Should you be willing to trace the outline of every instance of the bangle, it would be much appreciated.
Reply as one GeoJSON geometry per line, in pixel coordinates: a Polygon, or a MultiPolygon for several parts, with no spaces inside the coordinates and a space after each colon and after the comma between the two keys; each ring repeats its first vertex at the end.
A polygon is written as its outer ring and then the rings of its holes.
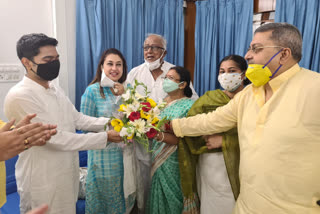
{"type": "Polygon", "coordinates": [[[162,139],[157,142],[163,142],[164,138],[164,133],[162,132],[161,131],[162,135],[162,139]]]}

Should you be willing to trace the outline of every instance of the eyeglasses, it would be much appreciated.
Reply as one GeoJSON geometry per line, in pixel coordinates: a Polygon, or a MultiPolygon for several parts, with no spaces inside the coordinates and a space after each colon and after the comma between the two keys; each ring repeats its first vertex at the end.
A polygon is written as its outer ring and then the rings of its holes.
{"type": "Polygon", "coordinates": [[[160,50],[164,50],[164,48],[157,46],[144,46],[143,49],[145,51],[149,51],[147,50],[151,49],[151,51],[158,52],[160,50]]]}
{"type": "Polygon", "coordinates": [[[277,46],[261,46],[255,47],[256,46],[252,47],[249,47],[247,50],[247,52],[252,51],[253,53],[257,53],[261,50],[265,48],[283,48],[285,47],[277,46]]]}

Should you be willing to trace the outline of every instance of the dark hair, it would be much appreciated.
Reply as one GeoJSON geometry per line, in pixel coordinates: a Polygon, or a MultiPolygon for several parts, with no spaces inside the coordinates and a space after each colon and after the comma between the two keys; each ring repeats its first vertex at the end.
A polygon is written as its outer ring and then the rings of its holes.
{"type": "MultiPolygon", "coordinates": [[[[126,61],[124,57],[120,51],[114,48],[110,48],[110,49],[105,50],[102,54],[99,61],[95,77],[89,85],[102,81],[101,80],[102,71],[101,67],[103,66],[105,60],[108,55],[113,54],[117,55],[121,58],[123,65],[123,73],[120,79],[119,78],[119,83],[124,83],[127,77],[127,65],[126,61]]],[[[100,93],[103,98],[105,98],[104,92],[103,91],[103,87],[100,86],[100,93]]]]}
{"type": "Polygon", "coordinates": [[[190,73],[186,68],[179,66],[174,67],[170,68],[171,71],[171,69],[175,70],[179,75],[180,77],[180,82],[186,82],[187,84],[185,88],[184,89],[184,95],[187,97],[191,97],[193,93],[190,87],[190,80],[191,82],[190,73]]]}
{"type": "Polygon", "coordinates": [[[24,57],[30,60],[33,60],[34,56],[38,55],[40,51],[39,48],[50,45],[50,46],[54,46],[56,47],[58,43],[58,41],[54,38],[49,37],[44,34],[40,33],[41,34],[32,33],[34,34],[27,34],[22,36],[18,41],[16,46],[17,54],[20,60],[24,57]]]}
{"type": "MultiPolygon", "coordinates": [[[[220,61],[219,65],[219,69],[223,61],[225,61],[232,60],[243,73],[245,73],[248,67],[246,60],[242,57],[238,55],[230,55],[225,57],[220,61]]],[[[243,83],[245,86],[251,83],[249,79],[248,81],[247,77],[246,79],[244,79],[243,83]]]]}
{"type": "Polygon", "coordinates": [[[286,23],[269,23],[264,25],[263,25],[256,29],[254,34],[261,32],[265,32],[272,31],[272,34],[270,38],[275,44],[286,48],[290,48],[292,53],[292,57],[298,62],[301,60],[302,56],[302,37],[300,31],[293,25],[286,23]]]}

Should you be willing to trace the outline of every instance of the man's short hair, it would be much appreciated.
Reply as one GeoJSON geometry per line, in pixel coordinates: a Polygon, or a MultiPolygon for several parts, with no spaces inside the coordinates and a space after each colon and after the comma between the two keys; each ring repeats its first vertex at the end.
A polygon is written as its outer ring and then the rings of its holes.
{"type": "Polygon", "coordinates": [[[164,49],[167,50],[167,42],[165,38],[161,35],[157,34],[154,34],[150,33],[149,35],[148,33],[144,41],[145,44],[146,39],[151,36],[153,36],[158,37],[161,41],[161,43],[164,49]]]}
{"type": "Polygon", "coordinates": [[[27,34],[22,36],[18,41],[16,46],[17,54],[20,60],[24,57],[30,60],[33,60],[33,57],[38,55],[40,51],[39,48],[49,45],[53,46],[57,46],[58,42],[55,38],[52,38],[40,33],[41,34],[32,33],[34,34],[27,34]]]}
{"type": "Polygon", "coordinates": [[[272,32],[270,39],[273,41],[278,45],[286,48],[290,48],[292,53],[293,58],[298,62],[301,60],[302,56],[302,37],[299,30],[294,26],[290,24],[286,23],[271,23],[263,25],[256,29],[255,34],[261,32],[273,31],[272,32]]]}

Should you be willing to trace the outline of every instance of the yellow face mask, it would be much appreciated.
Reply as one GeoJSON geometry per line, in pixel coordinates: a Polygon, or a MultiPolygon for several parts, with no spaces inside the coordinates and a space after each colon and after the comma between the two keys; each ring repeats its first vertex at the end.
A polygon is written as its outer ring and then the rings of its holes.
{"type": "Polygon", "coordinates": [[[257,64],[249,64],[245,74],[248,79],[252,82],[254,86],[258,87],[266,84],[270,79],[274,77],[274,76],[278,71],[281,67],[282,66],[281,64],[273,74],[267,66],[275,56],[279,54],[282,50],[282,49],[273,56],[271,58],[265,65],[257,64]]]}
{"type": "Polygon", "coordinates": [[[266,66],[259,64],[249,64],[246,73],[246,77],[257,87],[264,85],[269,81],[272,74],[269,68],[266,66]]]}

